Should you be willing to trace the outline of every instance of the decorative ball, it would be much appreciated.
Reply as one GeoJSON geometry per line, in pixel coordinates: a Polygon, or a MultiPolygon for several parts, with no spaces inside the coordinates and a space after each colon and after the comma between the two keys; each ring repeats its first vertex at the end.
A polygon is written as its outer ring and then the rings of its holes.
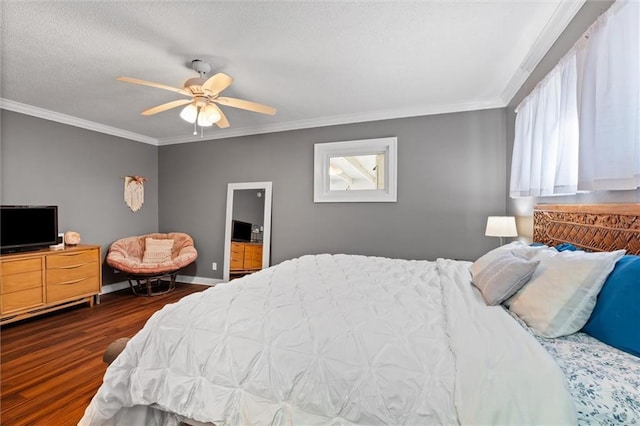
{"type": "Polygon", "coordinates": [[[127,337],[123,337],[125,338],[120,338],[111,343],[107,348],[103,356],[103,361],[108,364],[111,364],[125,348],[127,343],[131,339],[127,337]]]}
{"type": "Polygon", "coordinates": [[[79,233],[72,231],[66,231],[64,235],[64,239],[65,245],[75,245],[79,244],[81,240],[80,235],[79,233]]]}

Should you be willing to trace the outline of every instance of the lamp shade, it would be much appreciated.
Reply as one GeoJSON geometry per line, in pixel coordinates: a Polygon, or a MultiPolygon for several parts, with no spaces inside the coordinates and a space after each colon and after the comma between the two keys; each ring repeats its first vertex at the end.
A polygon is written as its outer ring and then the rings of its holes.
{"type": "Polygon", "coordinates": [[[205,127],[209,127],[213,125],[213,122],[209,121],[203,112],[201,111],[198,116],[197,121],[198,126],[205,127]]]}
{"type": "Polygon", "coordinates": [[[196,120],[198,116],[198,108],[193,104],[189,104],[181,111],[180,116],[182,119],[190,123],[194,123],[196,120]]]}
{"type": "Polygon", "coordinates": [[[495,237],[513,237],[518,236],[515,219],[515,217],[511,216],[489,216],[487,220],[485,235],[495,237]]]}
{"type": "Polygon", "coordinates": [[[217,122],[221,119],[221,115],[219,111],[211,103],[201,109],[200,115],[198,118],[198,124],[202,126],[210,126],[217,122]],[[200,124],[202,120],[203,124],[200,124]]]}

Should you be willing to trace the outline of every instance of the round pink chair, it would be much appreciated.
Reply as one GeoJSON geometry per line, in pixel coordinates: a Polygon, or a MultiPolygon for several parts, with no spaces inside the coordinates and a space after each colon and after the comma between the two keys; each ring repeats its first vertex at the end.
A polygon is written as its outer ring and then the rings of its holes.
{"type": "Polygon", "coordinates": [[[108,265],[126,274],[133,293],[140,296],[152,296],[167,293],[175,289],[175,282],[177,271],[195,261],[197,257],[197,251],[194,246],[193,240],[188,234],[175,232],[171,233],[154,233],[140,236],[136,236],[120,239],[111,244],[106,259],[108,265]],[[151,257],[146,250],[146,243],[148,238],[155,240],[154,244],[162,241],[173,240],[170,256],[168,255],[163,259],[151,257]]]}

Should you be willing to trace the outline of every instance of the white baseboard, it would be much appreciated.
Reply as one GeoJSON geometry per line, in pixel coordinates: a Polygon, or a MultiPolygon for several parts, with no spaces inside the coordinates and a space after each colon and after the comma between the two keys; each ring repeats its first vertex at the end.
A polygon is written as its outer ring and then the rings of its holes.
{"type": "Polygon", "coordinates": [[[127,288],[129,288],[129,283],[126,281],[121,281],[123,282],[118,282],[105,285],[102,286],[102,290],[101,294],[105,294],[110,293],[121,290],[127,288]]]}
{"type": "MultiPolygon", "coordinates": [[[[217,284],[225,281],[221,279],[216,279],[201,277],[196,277],[179,275],[175,278],[177,282],[191,284],[198,284],[203,285],[214,286],[217,284]]],[[[106,294],[110,293],[124,289],[129,288],[129,284],[127,280],[119,282],[108,284],[103,286],[101,294],[106,294]]]]}
{"type": "Polygon", "coordinates": [[[201,277],[197,277],[178,275],[176,279],[177,282],[192,284],[196,284],[214,286],[219,283],[226,282],[221,279],[216,279],[201,277]]]}

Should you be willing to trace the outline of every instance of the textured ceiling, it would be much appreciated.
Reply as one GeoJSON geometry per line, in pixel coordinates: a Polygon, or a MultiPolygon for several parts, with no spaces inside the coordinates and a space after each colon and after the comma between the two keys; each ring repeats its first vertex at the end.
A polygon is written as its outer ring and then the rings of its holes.
{"type": "Polygon", "coordinates": [[[212,73],[225,72],[236,80],[222,95],[250,100],[276,107],[277,115],[269,116],[222,106],[232,126],[224,130],[215,127],[205,130],[205,139],[354,122],[505,106],[584,1],[529,1],[313,2],[128,1],[1,1],[2,55],[0,97],[4,108],[155,144],[187,142],[200,139],[191,135],[192,126],[178,118],[179,108],[147,117],[139,115],[146,108],[184,97],[173,92],[115,81],[119,75],[180,87],[187,78],[198,76],[189,66],[196,57],[212,64],[212,73]]]}

